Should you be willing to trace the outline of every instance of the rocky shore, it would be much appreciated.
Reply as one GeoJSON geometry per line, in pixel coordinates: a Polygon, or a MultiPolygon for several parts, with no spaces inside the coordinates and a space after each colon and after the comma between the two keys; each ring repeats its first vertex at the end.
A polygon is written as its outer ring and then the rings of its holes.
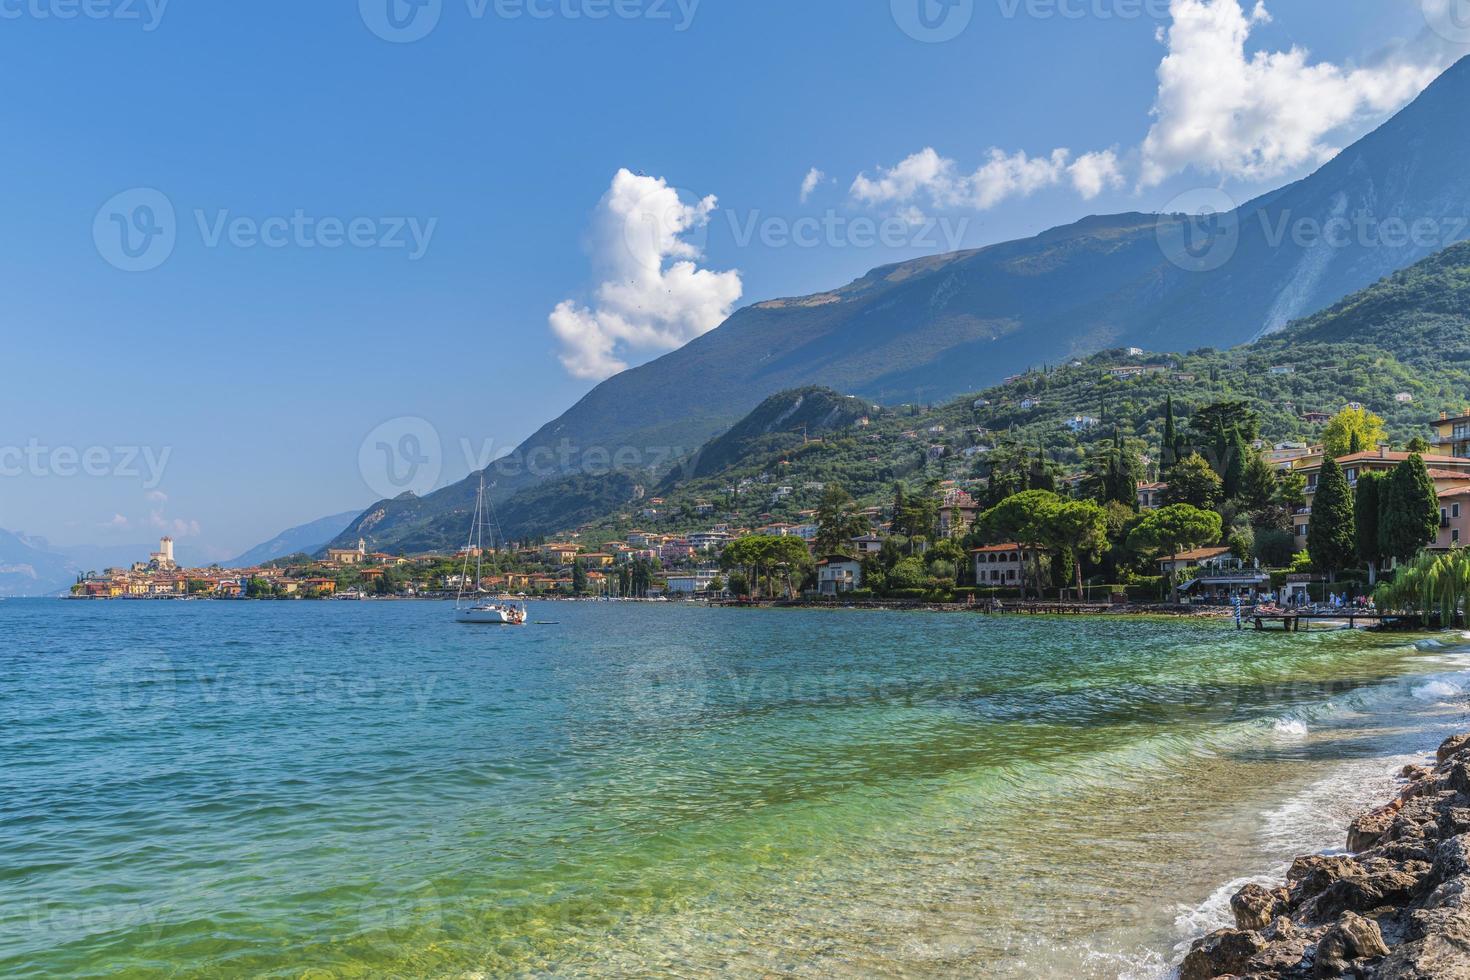
{"type": "Polygon", "coordinates": [[[1434,769],[1410,765],[1401,773],[1406,783],[1395,800],[1352,821],[1344,855],[1302,857],[1293,862],[1284,885],[1273,890],[1250,884],[1231,898],[1237,928],[1220,930],[1194,943],[1180,968],[1180,980],[1347,977],[1380,980],[1470,980],[1470,734],[1451,737],[1439,748],[1434,769]]]}

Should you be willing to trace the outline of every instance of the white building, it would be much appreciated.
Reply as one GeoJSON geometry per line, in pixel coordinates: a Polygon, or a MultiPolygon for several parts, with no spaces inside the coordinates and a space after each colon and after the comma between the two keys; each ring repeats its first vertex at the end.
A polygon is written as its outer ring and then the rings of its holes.
{"type": "Polygon", "coordinates": [[[817,562],[818,592],[823,595],[836,595],[862,588],[862,569],[859,560],[844,556],[830,556],[817,562]]]}
{"type": "Polygon", "coordinates": [[[692,595],[708,592],[715,579],[719,577],[719,572],[715,569],[701,569],[690,572],[673,573],[666,576],[667,590],[669,594],[692,595]]]}
{"type": "Polygon", "coordinates": [[[1001,544],[974,549],[971,553],[974,563],[976,584],[980,587],[1002,587],[1019,586],[1023,576],[1023,561],[1031,555],[1016,544],[1001,544]]]}

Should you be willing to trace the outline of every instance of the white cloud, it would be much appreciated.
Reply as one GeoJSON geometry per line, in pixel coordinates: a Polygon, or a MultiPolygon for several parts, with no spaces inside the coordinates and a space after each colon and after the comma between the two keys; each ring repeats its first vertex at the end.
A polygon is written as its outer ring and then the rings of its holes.
{"type": "Polygon", "coordinates": [[[100,524],[99,527],[110,528],[125,528],[131,525],[128,518],[116,512],[111,519],[100,524]]]}
{"type": "Polygon", "coordinates": [[[202,532],[198,520],[168,519],[159,510],[150,511],[149,522],[151,527],[177,537],[196,537],[202,532]]]}
{"type": "Polygon", "coordinates": [[[1106,188],[1120,186],[1122,178],[1115,150],[1087,153],[1073,161],[1070,149],[1060,148],[1043,157],[1030,157],[1023,151],[1008,154],[999,149],[990,149],[987,160],[971,173],[963,173],[955,160],[942,156],[930,146],[904,159],[892,168],[878,168],[874,175],[859,174],[849,191],[855,200],[870,205],[905,205],[921,199],[936,207],[987,210],[1011,198],[1026,198],[1040,190],[1068,182],[1087,200],[1097,196],[1106,188]]]}
{"type": "Polygon", "coordinates": [[[626,369],[629,353],[661,353],[678,347],[716,327],[727,318],[744,290],[739,271],[716,272],[697,267],[703,251],[690,237],[704,229],[718,202],[712,195],[692,204],[681,201],[677,189],[658,179],[620,169],[598,207],[590,240],[594,270],[601,280],[590,306],[565,299],[549,316],[550,327],[562,346],[561,362],[574,377],[600,380],[626,369]]]}
{"type": "Polygon", "coordinates": [[[148,501],[156,503],[166,503],[169,499],[166,493],[159,490],[153,490],[144,495],[148,501]]]}
{"type": "Polygon", "coordinates": [[[1112,150],[1086,153],[1077,159],[1068,170],[1075,190],[1086,200],[1091,200],[1107,189],[1114,189],[1122,186],[1124,182],[1116,152],[1112,150]]]}
{"type": "Polygon", "coordinates": [[[1309,52],[1296,46],[1284,51],[1245,53],[1252,29],[1271,20],[1264,2],[1258,2],[1248,15],[1238,0],[1170,0],[1171,25],[1161,36],[1169,49],[1158,69],[1159,86],[1153,112],[1156,120],[1142,146],[1142,186],[1152,186],[1188,167],[1225,177],[1257,181],[1278,177],[1302,165],[1323,163],[1341,149],[1333,136],[1356,136],[1344,129],[1382,116],[1406,103],[1428,85],[1454,58],[1453,48],[1426,31],[1417,42],[1392,50],[1370,67],[1346,67],[1310,60],[1309,52]]]}
{"type": "Polygon", "coordinates": [[[806,204],[817,187],[828,178],[826,173],[813,166],[802,181],[800,196],[801,203],[806,204]]]}
{"type": "MultiPolygon", "coordinates": [[[[1271,21],[1264,0],[1255,0],[1248,14],[1241,0],[1170,0],[1171,25],[1158,33],[1168,51],[1159,66],[1152,126],[1140,149],[1125,155],[1141,187],[1150,187],[1191,168],[1214,177],[1258,182],[1277,178],[1303,166],[1325,162],[1370,125],[1408,103],[1468,48],[1451,40],[1445,5],[1465,0],[1421,0],[1431,26],[1412,41],[1391,46],[1365,66],[1344,66],[1312,61],[1306,49],[1245,52],[1252,30],[1271,21]]],[[[1066,183],[1086,201],[1125,184],[1124,165],[1116,148],[1074,156],[1065,148],[1037,157],[992,148],[983,163],[971,172],[929,146],[894,165],[856,176],[849,193],[855,202],[872,206],[907,206],[922,202],[935,208],[985,210],[1066,183]]]]}

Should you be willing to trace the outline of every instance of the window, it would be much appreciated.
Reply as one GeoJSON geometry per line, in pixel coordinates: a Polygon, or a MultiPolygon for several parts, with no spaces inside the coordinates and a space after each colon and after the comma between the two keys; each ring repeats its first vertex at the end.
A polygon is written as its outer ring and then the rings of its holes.
{"type": "Polygon", "coordinates": [[[1454,503],[1451,508],[1451,516],[1456,519],[1460,518],[1461,514],[1461,505],[1458,503],[1454,503]]]}
{"type": "Polygon", "coordinates": [[[1452,529],[1452,543],[1458,544],[1460,541],[1460,529],[1452,529]]]}

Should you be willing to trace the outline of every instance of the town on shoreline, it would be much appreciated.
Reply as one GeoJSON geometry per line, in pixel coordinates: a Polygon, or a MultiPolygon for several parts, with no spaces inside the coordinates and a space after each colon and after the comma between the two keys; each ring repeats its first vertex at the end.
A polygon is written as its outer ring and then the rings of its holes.
{"type": "MultiPolygon", "coordinates": [[[[447,554],[392,554],[370,550],[364,537],[355,546],[295,555],[247,568],[182,568],[167,536],[145,562],[79,575],[70,596],[99,599],[185,598],[226,599],[442,598],[466,592],[535,598],[694,599],[740,604],[821,602],[887,608],[942,607],[1065,611],[1251,608],[1286,611],[1318,606],[1363,608],[1395,568],[1456,556],[1470,526],[1470,414],[1433,421],[1434,443],[1417,436],[1399,449],[1390,445],[1382,420],[1358,403],[1321,418],[1320,442],[1266,444],[1256,414],[1243,402],[1222,402],[1200,408],[1181,423],[1170,399],[1164,407],[1163,437],[1157,449],[1140,453],[1119,439],[1070,473],[1028,451],[993,455],[973,480],[935,480],[916,487],[895,481],[890,501],[859,503],[834,483],[802,488],[817,495],[817,507],[796,512],[797,519],[742,527],[705,499],[673,516],[658,497],[647,500],[638,515],[656,530],[635,528],[615,538],[590,527],[566,532],[556,540],[509,542],[447,554]],[[484,569],[478,581],[467,572],[470,557],[484,569]]],[[[1421,611],[1405,592],[1405,613],[1421,611]]]]}

